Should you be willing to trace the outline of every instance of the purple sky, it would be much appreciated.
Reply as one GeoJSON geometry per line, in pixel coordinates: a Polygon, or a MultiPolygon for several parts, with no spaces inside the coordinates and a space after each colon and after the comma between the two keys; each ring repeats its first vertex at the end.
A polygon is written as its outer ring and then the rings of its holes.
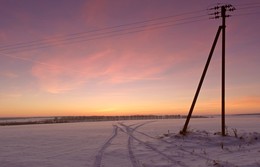
{"type": "MultiPolygon", "coordinates": [[[[73,0],[1,0],[0,11],[0,100],[0,117],[9,116],[81,115],[101,115],[156,114],[187,114],[218,27],[222,20],[210,20],[206,9],[227,1],[203,0],[191,1],[169,0],[160,1],[156,0],[97,0],[93,1],[73,0]],[[117,27],[112,29],[107,27],[117,27]],[[140,31],[135,33],[131,31],[140,31]]],[[[234,0],[228,2],[237,8],[227,20],[226,39],[226,85],[227,113],[246,113],[259,112],[260,106],[260,69],[260,32],[260,22],[258,21],[260,13],[260,2],[256,0],[234,0]]],[[[212,59],[195,111],[196,114],[220,114],[221,52],[221,38],[220,38],[212,59]]]]}

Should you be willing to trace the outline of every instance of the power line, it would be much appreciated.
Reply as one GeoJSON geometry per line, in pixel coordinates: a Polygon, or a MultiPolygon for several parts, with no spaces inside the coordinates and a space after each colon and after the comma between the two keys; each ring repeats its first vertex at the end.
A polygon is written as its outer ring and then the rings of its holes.
{"type": "Polygon", "coordinates": [[[42,48],[46,48],[52,46],[56,46],[66,44],[70,44],[75,43],[88,41],[92,40],[99,39],[116,36],[120,36],[124,35],[129,34],[146,31],[169,27],[186,24],[201,21],[207,19],[194,19],[197,18],[201,18],[206,17],[206,15],[202,15],[200,16],[195,16],[187,18],[182,18],[182,19],[164,22],[160,22],[147,25],[143,25],[135,27],[128,28],[99,33],[81,36],[70,38],[62,39],[54,41],[49,41],[47,42],[52,42],[52,45],[49,44],[44,41],[45,42],[31,44],[27,45],[27,43],[24,43],[24,45],[20,46],[9,47],[0,49],[0,51],[10,51],[4,53],[11,53],[21,51],[38,49],[42,48]],[[179,21],[184,21],[186,22],[181,22],[179,21]],[[187,21],[184,20],[189,20],[187,21]]]}
{"type": "MultiPolygon", "coordinates": [[[[56,40],[56,45],[63,44],[68,44],[77,42],[88,41],[92,40],[105,38],[125,35],[129,34],[134,33],[168,27],[177,25],[186,24],[199,21],[201,21],[197,19],[195,20],[193,19],[202,17],[200,16],[187,17],[172,21],[168,20],[175,17],[179,17],[184,15],[188,15],[201,12],[202,11],[192,11],[194,12],[189,12],[182,14],[171,16],[163,17],[142,21],[115,26],[111,27],[107,27],[99,29],[81,33],[77,33],[69,34],[65,36],[36,40],[25,43],[25,42],[16,43],[16,44],[2,46],[1,50],[5,49],[6,51],[11,50],[18,49],[20,46],[19,53],[21,51],[36,49],[50,47],[45,42],[50,42],[56,40]],[[150,23],[147,25],[140,25],[145,23],[150,23]],[[24,46],[27,45],[32,45],[33,43],[33,48],[30,46],[24,46]],[[114,31],[104,32],[108,30],[112,30],[114,31]],[[125,29],[117,29],[122,27],[125,29]],[[92,33],[97,32],[96,35],[92,33]],[[154,22],[159,20],[160,22],[154,22]],[[186,21],[181,23],[180,21],[186,21]],[[162,20],[167,20],[165,21],[162,22],[162,20]],[[84,39],[80,38],[84,37],[84,39]],[[136,27],[129,27],[134,26],[136,27]],[[77,39],[77,41],[74,40],[77,39]]],[[[66,69],[66,68],[59,66],[35,60],[28,58],[24,58],[17,56],[10,55],[5,53],[1,53],[2,56],[8,57],[38,64],[48,67],[48,69],[58,68],[61,69],[66,69]]],[[[78,73],[82,73],[82,72],[74,70],[69,70],[78,73]]]]}
{"type": "MultiPolygon", "coordinates": [[[[258,11],[252,11],[252,9],[256,9],[260,8],[260,3],[251,3],[247,4],[241,5],[236,5],[236,13],[229,16],[241,16],[252,15],[259,14],[260,12],[260,11],[256,10],[258,11]],[[256,4],[257,5],[252,5],[252,4],[256,4]]],[[[219,14],[218,12],[217,14],[219,14]]]]}
{"type": "Polygon", "coordinates": [[[248,9],[259,8],[260,6],[260,5],[256,6],[251,6],[241,7],[237,7],[237,10],[243,10],[248,9]]]}
{"type": "MultiPolygon", "coordinates": [[[[145,27],[149,26],[153,26],[161,24],[165,24],[173,22],[179,22],[177,21],[187,20],[193,18],[197,18],[195,17],[191,17],[189,18],[185,18],[177,20],[164,22],[155,23],[147,25],[142,25],[140,26],[127,28],[123,29],[119,29],[111,31],[98,33],[87,35],[89,34],[78,36],[68,38],[58,39],[48,39],[48,41],[46,40],[39,40],[35,43],[31,42],[25,43],[21,43],[18,45],[10,45],[7,47],[3,47],[0,50],[1,51],[12,49],[16,49],[22,47],[28,47],[41,44],[46,44],[48,42],[59,42],[81,38],[92,36],[100,35],[104,35],[108,33],[113,33],[123,31],[134,29],[144,28],[145,27]]],[[[99,32],[99,30],[96,31],[99,32]]],[[[197,16],[200,17],[202,16],[197,16]]]]}
{"type": "MultiPolygon", "coordinates": [[[[207,19],[198,19],[201,18],[206,17],[206,15],[199,15],[188,17],[184,17],[176,20],[167,20],[177,17],[199,13],[206,11],[207,10],[199,10],[195,11],[179,14],[170,16],[160,17],[152,19],[124,24],[118,25],[116,26],[106,27],[99,29],[84,32],[68,34],[66,35],[47,38],[26,42],[22,42],[6,45],[0,46],[0,51],[6,51],[3,53],[7,54],[24,51],[28,51],[33,50],[47,48],[51,46],[56,46],[60,45],[77,43],[106,38],[113,37],[121,36],[145,31],[148,31],[180,25],[198,22],[206,20],[207,19]],[[52,45],[51,45],[47,42],[52,42],[52,45]],[[161,21],[165,19],[167,21],[161,21]],[[147,22],[149,24],[143,24],[147,22]]],[[[237,6],[247,6],[241,10],[252,8],[256,8],[257,6],[250,4],[245,4],[237,6]]],[[[246,13],[236,14],[233,16],[240,16],[259,13],[257,12],[253,13],[246,13]]],[[[23,58],[13,56],[12,58],[23,59],[23,58]]],[[[27,61],[36,62],[33,60],[29,60],[27,61]]]]}
{"type": "Polygon", "coordinates": [[[260,12],[250,12],[246,13],[240,13],[232,15],[233,16],[242,16],[251,15],[260,14],[260,12]]]}
{"type": "Polygon", "coordinates": [[[45,66],[46,68],[47,66],[49,70],[58,69],[65,69],[65,70],[77,73],[86,74],[81,71],[76,70],[67,68],[62,66],[52,64],[48,63],[46,63],[39,61],[28,58],[21,57],[7,54],[3,53],[0,53],[1,56],[9,57],[10,58],[17,59],[28,62],[34,63],[45,66]]]}
{"type": "Polygon", "coordinates": [[[177,17],[194,14],[196,13],[200,13],[206,10],[198,10],[196,11],[188,12],[175,15],[168,16],[162,17],[160,17],[152,19],[141,21],[134,22],[125,24],[117,25],[118,26],[104,27],[99,29],[87,31],[85,32],[81,32],[69,34],[61,36],[52,37],[35,40],[26,42],[21,42],[8,44],[0,46],[0,48],[11,47],[17,45],[29,44],[37,42],[49,41],[53,40],[57,40],[71,37],[76,36],[83,35],[91,33],[95,33],[96,32],[108,30],[124,27],[140,24],[142,24],[156,21],[161,20],[171,19],[177,17]]]}
{"type": "Polygon", "coordinates": [[[260,3],[246,3],[242,4],[235,4],[233,5],[237,7],[242,6],[249,6],[260,5],[260,3]]]}
{"type": "MultiPolygon", "coordinates": [[[[160,26],[156,25],[167,24],[172,22],[176,22],[198,18],[206,16],[207,15],[201,15],[189,17],[185,17],[180,19],[174,20],[167,20],[177,17],[191,15],[197,13],[201,13],[207,10],[198,10],[196,11],[188,12],[175,15],[160,17],[152,19],[124,24],[118,25],[116,26],[106,27],[99,29],[76,33],[68,34],[63,36],[59,36],[41,39],[31,41],[27,42],[21,42],[10,44],[0,46],[0,51],[8,51],[4,53],[11,53],[15,52],[28,50],[32,50],[54,46],[60,45],[67,44],[82,42],[90,40],[106,38],[107,37],[112,37],[113,35],[117,36],[145,31],[138,29],[145,28],[151,26],[156,26],[148,30],[162,28],[167,27],[170,25],[160,26]],[[147,22],[149,24],[143,24],[147,22]],[[165,20],[167,21],[160,21],[165,20]],[[159,21],[161,22],[154,22],[159,21]]],[[[260,3],[248,3],[246,4],[241,4],[236,6],[244,6],[238,9],[243,10],[255,8],[260,7],[254,5],[259,5],[260,3]]],[[[256,13],[247,13],[245,14],[239,14],[234,16],[236,16],[254,14],[256,13]]],[[[192,23],[195,20],[191,20],[192,23]]],[[[175,25],[180,25],[176,23],[175,25]]],[[[184,23],[179,23],[182,24],[184,23]]]]}
{"type": "MultiPolygon", "coordinates": [[[[144,28],[148,26],[155,26],[157,25],[170,23],[175,22],[186,20],[197,18],[203,17],[206,15],[201,15],[203,16],[196,16],[187,18],[177,19],[179,20],[174,20],[163,22],[154,23],[147,25],[146,24],[144,25],[122,29],[112,30],[114,31],[103,32],[99,33],[91,34],[88,36],[87,35],[89,34],[78,36],[72,37],[61,39],[51,39],[47,41],[48,40],[39,40],[39,42],[33,43],[34,42],[22,43],[15,45],[11,45],[7,47],[2,47],[2,49],[0,49],[0,51],[2,51],[6,49],[14,49],[22,47],[32,46],[34,45],[43,44],[47,42],[57,42],[77,39],[91,36],[102,35],[109,33],[113,33],[123,31],[134,29],[144,28]]],[[[99,32],[99,30],[97,31],[99,32]]]]}
{"type": "Polygon", "coordinates": [[[243,16],[250,15],[259,14],[260,12],[258,9],[260,8],[260,3],[248,3],[250,4],[238,5],[237,10],[239,11],[237,12],[233,15],[231,16],[243,16]],[[257,9],[256,11],[253,9],[257,9]]]}
{"type": "MultiPolygon", "coordinates": [[[[260,5],[260,3],[245,3],[243,4],[235,4],[233,5],[236,9],[240,7],[253,7],[259,5],[260,5]]],[[[207,9],[207,10],[211,10],[209,9],[213,6],[225,5],[225,3],[215,3],[210,5],[209,5],[207,9]]]]}

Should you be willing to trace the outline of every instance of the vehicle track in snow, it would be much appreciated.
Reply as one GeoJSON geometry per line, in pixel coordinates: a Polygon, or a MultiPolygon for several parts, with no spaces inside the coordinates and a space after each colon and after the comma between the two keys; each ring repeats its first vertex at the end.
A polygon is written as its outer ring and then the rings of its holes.
{"type": "MultiPolygon", "coordinates": [[[[134,152],[133,149],[133,139],[131,135],[127,135],[133,133],[131,132],[150,122],[146,122],[144,123],[138,123],[126,126],[122,123],[118,123],[117,125],[113,125],[113,131],[111,135],[106,141],[100,148],[95,157],[95,161],[93,167],[100,167],[104,165],[106,160],[111,161],[109,158],[111,158],[109,154],[111,150],[115,151],[116,149],[120,148],[121,154],[124,154],[128,157],[125,159],[120,161],[123,161],[127,164],[123,164],[127,166],[138,167],[142,167],[142,166],[136,157],[134,152]],[[131,125],[131,128],[125,128],[129,126],[130,127],[131,125]]],[[[110,166],[109,163],[108,166],[110,166]]]]}
{"type": "Polygon", "coordinates": [[[143,163],[141,159],[143,157],[138,157],[135,147],[134,142],[138,143],[145,148],[153,152],[151,155],[157,154],[170,164],[177,166],[188,166],[184,162],[180,161],[181,157],[188,156],[194,159],[199,158],[205,159],[207,161],[214,161],[207,156],[188,150],[180,146],[173,142],[169,142],[165,140],[157,138],[143,132],[136,130],[139,128],[151,122],[152,121],[146,121],[148,122],[137,123],[129,125],[120,122],[113,126],[113,130],[111,135],[101,147],[96,156],[95,161],[93,167],[100,167],[106,164],[105,162],[111,162],[109,153],[117,147],[121,148],[120,153],[124,154],[128,157],[123,160],[126,164],[126,166],[138,167],[142,167],[143,163]],[[137,134],[142,135],[152,140],[162,142],[158,144],[164,144],[159,147],[152,142],[148,142],[142,138],[138,137],[137,134]],[[104,155],[105,152],[109,154],[104,155]],[[166,152],[165,150],[166,147],[166,152]]]}
{"type": "Polygon", "coordinates": [[[95,158],[95,161],[93,167],[101,167],[101,164],[104,152],[110,145],[113,139],[117,136],[118,132],[118,127],[114,125],[113,127],[113,131],[112,134],[107,140],[101,147],[101,148],[98,152],[95,158]]]}
{"type": "Polygon", "coordinates": [[[123,132],[128,135],[128,142],[127,144],[129,156],[131,163],[133,167],[140,167],[142,166],[139,162],[134,153],[133,148],[133,140],[134,138],[132,137],[132,133],[138,128],[150,122],[151,121],[139,124],[135,124],[127,126],[125,124],[121,123],[118,124],[118,126],[121,130],[123,132]],[[134,128],[130,128],[128,127],[133,127],[131,126],[135,126],[134,128]],[[123,129],[124,127],[125,129],[125,130],[123,129]]]}
{"type": "MultiPolygon", "coordinates": [[[[205,150],[202,148],[200,153],[193,151],[195,150],[185,148],[181,145],[178,145],[174,142],[170,142],[166,140],[161,139],[158,137],[154,137],[150,135],[140,131],[136,130],[136,129],[129,126],[123,125],[127,128],[131,129],[131,135],[133,138],[135,140],[144,145],[156,152],[167,158],[173,162],[175,162],[181,166],[187,166],[183,163],[178,163],[180,162],[175,160],[171,157],[176,157],[176,159],[182,156],[190,157],[190,159],[195,159],[200,158],[205,160],[205,162],[214,162],[217,160],[212,159],[208,154],[207,156],[206,150],[205,150]],[[152,139],[155,141],[159,141],[173,148],[174,153],[178,154],[177,156],[172,154],[170,155],[167,154],[157,149],[157,146],[154,145],[150,143],[149,144],[137,138],[134,134],[134,132],[142,135],[150,139],[152,139]]],[[[177,135],[178,137],[179,138],[184,138],[186,137],[182,136],[176,134],[176,139],[179,140],[185,140],[183,139],[177,139],[177,135]]],[[[217,161],[223,164],[227,162],[225,162],[220,160],[217,161]]],[[[188,142],[187,140],[186,143],[188,142]]],[[[171,149],[170,147],[169,150],[171,149]]],[[[126,131],[125,133],[127,133],[126,131]]]]}
{"type": "MultiPolygon", "coordinates": [[[[128,146],[129,150],[132,150],[133,144],[133,140],[137,141],[137,142],[161,156],[166,159],[172,162],[172,165],[186,166],[188,166],[183,163],[179,161],[174,159],[175,156],[173,155],[169,155],[158,149],[154,146],[143,141],[134,136],[133,134],[136,130],[138,128],[146,124],[148,123],[146,123],[140,124],[133,128],[124,124],[121,123],[120,125],[125,128],[125,130],[120,127],[119,128],[125,133],[129,136],[129,141],[128,146]]],[[[146,134],[142,132],[142,134],[148,137],[152,137],[146,134]]],[[[133,162],[137,161],[135,157],[135,160],[131,161],[133,162]]],[[[135,167],[136,164],[133,164],[134,167],[135,167]]],[[[132,152],[134,151],[130,151],[132,152]]]]}
{"type": "MultiPolygon", "coordinates": [[[[140,166],[135,156],[132,148],[133,142],[133,141],[132,137],[129,137],[128,140],[128,144],[127,145],[128,149],[129,157],[131,161],[132,166],[135,167],[139,167],[140,166]]],[[[132,133],[130,132],[129,132],[127,133],[132,133]]]]}
{"type": "MultiPolygon", "coordinates": [[[[209,158],[209,157],[201,155],[201,154],[194,153],[193,151],[189,151],[186,149],[185,149],[173,142],[169,142],[165,140],[161,139],[158,137],[154,137],[143,132],[139,131],[133,131],[135,132],[142,135],[154,140],[159,141],[165,144],[172,146],[174,145],[175,149],[174,151],[179,154],[185,154],[183,153],[193,154],[191,155],[197,157],[202,158],[208,161],[209,160],[214,160],[209,158]]],[[[150,145],[152,145],[151,143],[150,145]]],[[[156,147],[155,145],[154,147],[156,147]]]]}

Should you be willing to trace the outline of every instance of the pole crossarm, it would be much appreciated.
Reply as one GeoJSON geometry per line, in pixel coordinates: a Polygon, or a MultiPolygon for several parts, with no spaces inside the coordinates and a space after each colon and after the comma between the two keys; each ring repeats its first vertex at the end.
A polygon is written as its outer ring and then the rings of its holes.
{"type": "Polygon", "coordinates": [[[222,17],[222,18],[225,17],[231,17],[231,15],[227,15],[226,12],[226,11],[231,12],[235,10],[236,10],[236,8],[230,4],[227,4],[223,5],[218,5],[214,7],[209,9],[209,10],[213,10],[215,11],[211,13],[208,15],[213,16],[209,18],[212,19],[218,19],[222,17]],[[223,13],[223,8],[225,11],[225,13],[223,13]]]}

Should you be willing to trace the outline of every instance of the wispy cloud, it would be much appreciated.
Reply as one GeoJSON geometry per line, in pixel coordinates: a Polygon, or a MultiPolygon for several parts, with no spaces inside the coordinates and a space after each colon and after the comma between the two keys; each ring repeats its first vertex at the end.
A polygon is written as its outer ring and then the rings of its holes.
{"type": "Polygon", "coordinates": [[[44,63],[35,63],[32,68],[32,75],[37,78],[41,88],[51,93],[60,93],[79,88],[89,81],[95,80],[99,83],[106,83],[115,84],[131,82],[143,80],[157,80],[163,78],[163,73],[175,63],[175,57],[170,55],[166,55],[162,60],[161,55],[153,54],[142,53],[133,51],[118,51],[107,49],[107,50],[95,52],[95,53],[83,56],[74,56],[73,59],[71,55],[60,55],[50,56],[41,61],[44,63]],[[50,66],[44,66],[44,64],[48,65],[50,66]]]}

